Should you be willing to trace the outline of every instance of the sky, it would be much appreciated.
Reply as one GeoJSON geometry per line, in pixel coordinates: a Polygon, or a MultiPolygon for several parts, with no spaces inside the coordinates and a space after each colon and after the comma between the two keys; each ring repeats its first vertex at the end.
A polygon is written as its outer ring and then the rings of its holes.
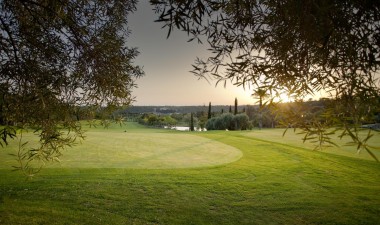
{"type": "Polygon", "coordinates": [[[205,58],[210,55],[207,50],[208,45],[201,45],[196,42],[187,42],[188,38],[186,32],[176,31],[172,31],[171,36],[167,39],[167,30],[160,28],[164,25],[153,21],[158,18],[148,0],[141,0],[137,6],[137,11],[128,16],[128,26],[131,31],[131,33],[127,40],[128,47],[137,47],[140,53],[135,61],[136,65],[144,66],[145,76],[137,80],[138,88],[133,90],[133,94],[137,100],[132,105],[160,105],[164,106],[179,105],[206,105],[210,102],[214,105],[233,105],[236,97],[239,105],[248,104],[256,104],[256,100],[251,97],[252,90],[245,90],[241,87],[236,87],[229,83],[225,89],[223,85],[215,86],[216,81],[207,81],[204,79],[200,79],[191,73],[193,63],[197,56],[201,58],[205,58]]]}

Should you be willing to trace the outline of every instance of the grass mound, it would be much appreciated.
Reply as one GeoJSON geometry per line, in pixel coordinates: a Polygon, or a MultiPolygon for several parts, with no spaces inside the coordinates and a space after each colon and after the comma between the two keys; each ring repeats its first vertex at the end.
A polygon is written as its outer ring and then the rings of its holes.
{"type": "MultiPolygon", "coordinates": [[[[99,128],[91,128],[85,127],[87,130],[85,140],[64,152],[60,159],[60,163],[48,164],[47,167],[52,168],[126,168],[143,169],[184,168],[207,167],[221,165],[235,161],[242,157],[241,151],[236,148],[217,141],[198,136],[192,135],[188,132],[174,132],[169,130],[149,129],[145,128],[133,123],[128,123],[127,127],[120,127],[115,125],[109,129],[99,128]]],[[[17,149],[17,145],[16,140],[3,151],[0,151],[0,159],[3,158],[3,163],[0,163],[0,168],[9,168],[17,163],[14,158],[6,155],[10,153],[16,153],[17,149]]],[[[36,142],[36,139],[31,132],[24,135],[24,141],[36,142]]]]}
{"type": "Polygon", "coordinates": [[[231,146],[209,139],[184,133],[118,133],[96,132],[87,132],[87,138],[84,143],[73,148],[66,152],[62,158],[60,166],[67,168],[138,168],[142,169],[175,168],[189,168],[214,166],[229,163],[238,160],[242,155],[241,151],[231,146]]]}

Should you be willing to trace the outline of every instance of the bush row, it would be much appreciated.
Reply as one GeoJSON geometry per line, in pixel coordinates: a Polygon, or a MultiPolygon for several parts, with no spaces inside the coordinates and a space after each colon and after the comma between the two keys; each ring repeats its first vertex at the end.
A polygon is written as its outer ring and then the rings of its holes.
{"type": "Polygon", "coordinates": [[[244,113],[234,115],[230,113],[224,113],[219,116],[210,118],[207,122],[206,125],[206,129],[209,130],[227,130],[225,129],[232,130],[243,130],[252,129],[252,123],[253,122],[249,121],[249,117],[244,113]]]}

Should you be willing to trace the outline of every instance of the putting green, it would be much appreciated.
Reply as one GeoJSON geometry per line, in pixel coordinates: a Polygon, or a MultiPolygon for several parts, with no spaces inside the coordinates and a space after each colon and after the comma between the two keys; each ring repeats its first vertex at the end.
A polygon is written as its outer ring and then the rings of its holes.
{"type": "MultiPolygon", "coordinates": [[[[94,132],[90,131],[86,133],[86,138],[82,143],[75,146],[64,151],[60,158],[61,162],[57,163],[47,164],[46,167],[53,168],[138,168],[154,169],[167,168],[189,168],[215,166],[225,164],[236,161],[242,157],[241,151],[231,146],[212,140],[183,132],[155,133],[106,132],[94,132]]],[[[17,144],[13,143],[0,153],[2,159],[6,158],[5,163],[0,166],[3,168],[11,168],[12,165],[18,165],[14,157],[10,157],[7,153],[15,153],[17,144]]],[[[33,137],[31,133],[24,136],[24,140],[33,142],[33,137]]]]}
{"type": "Polygon", "coordinates": [[[124,133],[88,132],[86,140],[80,145],[66,151],[61,159],[61,164],[58,166],[74,168],[146,168],[150,169],[165,168],[183,168],[202,167],[219,165],[229,163],[238,160],[242,155],[241,151],[231,146],[226,145],[216,141],[186,133],[124,133]]]}

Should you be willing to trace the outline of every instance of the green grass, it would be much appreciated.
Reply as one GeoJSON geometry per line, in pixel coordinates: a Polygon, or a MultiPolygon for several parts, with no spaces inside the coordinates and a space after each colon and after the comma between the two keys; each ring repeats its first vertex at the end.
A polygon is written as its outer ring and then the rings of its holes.
{"type": "MultiPolygon", "coordinates": [[[[62,168],[130,168],[151,169],[174,168],[189,168],[213,166],[229,163],[237,160],[242,157],[242,152],[236,148],[210,139],[199,136],[191,135],[187,132],[163,132],[163,130],[153,129],[143,129],[133,124],[129,124],[128,128],[121,128],[115,125],[109,129],[100,128],[92,129],[87,128],[86,137],[82,144],[77,145],[65,152],[60,159],[60,163],[51,164],[46,167],[51,168],[57,167],[62,168]]],[[[15,157],[4,155],[4,163],[0,164],[0,168],[8,168],[15,164],[15,157]]],[[[17,140],[14,140],[5,150],[10,153],[17,154],[17,140]]],[[[37,141],[32,133],[23,134],[23,140],[31,143],[37,141]]]]}
{"type": "MultiPolygon", "coordinates": [[[[242,132],[206,132],[193,134],[144,128],[128,122],[126,135],[142,137],[147,134],[146,145],[154,137],[168,138],[177,135],[201,142],[207,140],[211,143],[231,146],[232,151],[242,152],[243,156],[237,160],[224,164],[202,166],[196,165],[192,168],[166,168],[160,169],[124,168],[108,168],[110,163],[100,164],[86,161],[86,153],[82,156],[83,164],[88,163],[89,168],[80,166],[80,162],[60,168],[45,168],[34,180],[28,181],[18,173],[11,172],[7,169],[0,169],[0,224],[380,224],[380,164],[372,161],[359,158],[354,154],[345,156],[323,152],[316,152],[293,144],[293,137],[289,136],[290,141],[279,143],[273,130],[242,132]]],[[[89,129],[88,139],[97,133],[111,139],[113,133],[117,138],[124,128],[115,127],[106,131],[101,128],[89,129]]],[[[2,149],[0,161],[6,155],[2,149]]],[[[65,154],[74,154],[70,148],[65,154]]],[[[180,154],[176,159],[185,161],[180,154]]],[[[93,156],[88,155],[88,161],[93,160],[93,156]]],[[[85,141],[83,145],[91,145],[85,141]]],[[[113,158],[121,158],[117,155],[113,158]]]]}
{"type": "MultiPolygon", "coordinates": [[[[297,130],[289,129],[283,137],[284,129],[264,129],[262,130],[257,130],[254,132],[249,132],[243,133],[243,135],[254,139],[258,139],[283,144],[314,150],[316,144],[309,141],[305,142],[301,141],[305,134],[299,134],[300,130],[297,130]]],[[[351,146],[346,144],[353,141],[348,136],[344,136],[342,139],[338,137],[341,134],[338,132],[334,135],[332,135],[334,143],[338,146],[333,146],[327,147],[318,151],[334,154],[368,160],[373,161],[374,159],[368,152],[364,150],[358,151],[356,146],[351,146]]],[[[369,140],[368,144],[379,147],[380,145],[380,132],[371,130],[371,132],[374,136],[369,140]]],[[[380,160],[380,150],[374,150],[372,151],[376,156],[380,160]]],[[[361,133],[363,137],[366,137],[368,130],[363,130],[361,133]]]]}

